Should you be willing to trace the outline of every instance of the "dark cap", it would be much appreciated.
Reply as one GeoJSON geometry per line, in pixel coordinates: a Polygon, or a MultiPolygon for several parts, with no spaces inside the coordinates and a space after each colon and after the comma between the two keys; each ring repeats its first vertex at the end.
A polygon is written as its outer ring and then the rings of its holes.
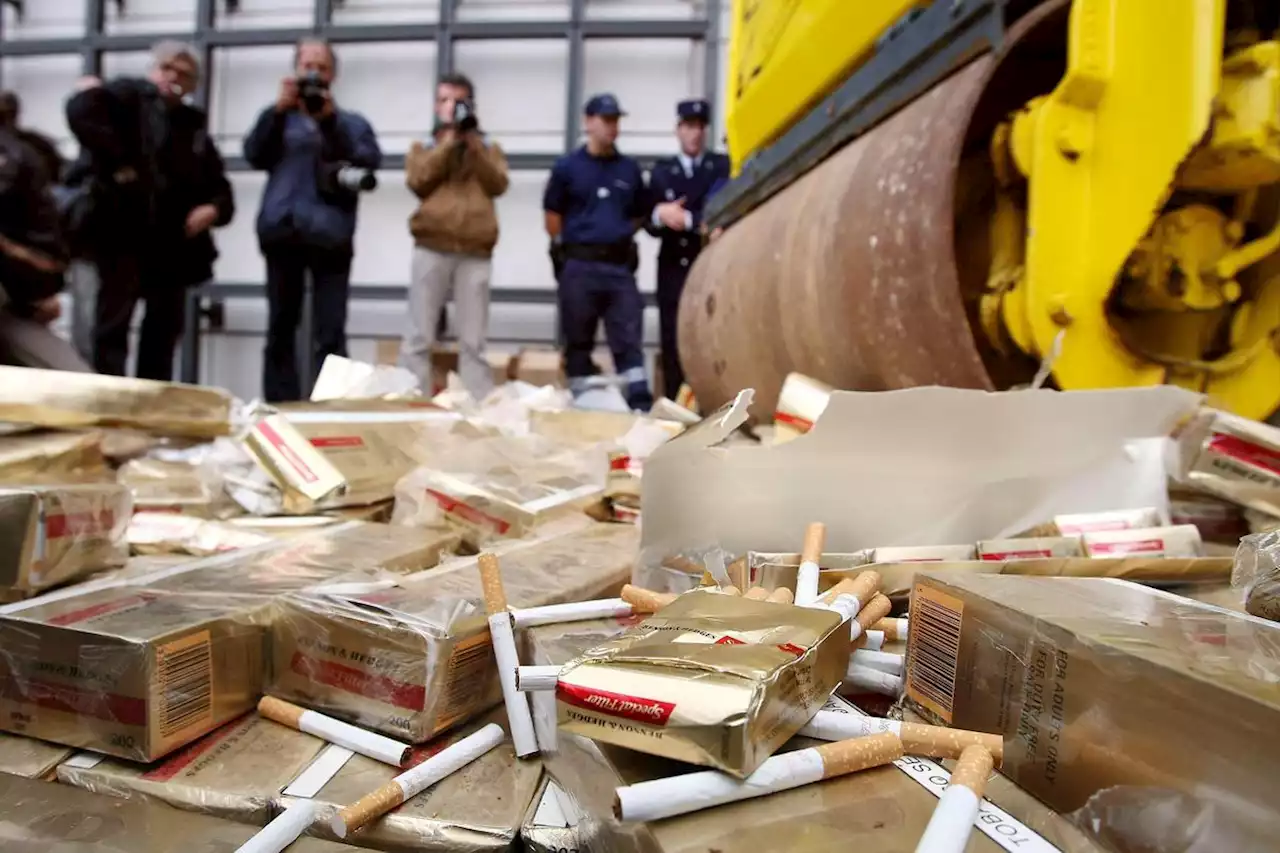
{"type": "Polygon", "coordinates": [[[707,124],[710,119],[710,105],[706,99],[687,99],[679,102],[677,106],[677,114],[680,121],[700,121],[707,124]]]}
{"type": "Polygon", "coordinates": [[[584,109],[585,115],[594,116],[616,117],[626,115],[615,96],[609,93],[601,93],[593,96],[588,100],[584,109]]]}

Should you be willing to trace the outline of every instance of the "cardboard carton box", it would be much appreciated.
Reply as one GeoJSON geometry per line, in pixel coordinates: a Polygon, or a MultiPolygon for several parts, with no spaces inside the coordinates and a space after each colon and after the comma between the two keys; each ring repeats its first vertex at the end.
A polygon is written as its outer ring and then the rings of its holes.
{"type": "MultiPolygon", "coordinates": [[[[517,845],[520,824],[542,774],[541,762],[517,759],[509,741],[414,797],[353,837],[362,847],[394,853],[453,853],[462,849],[474,853],[505,853],[517,845]]],[[[354,802],[403,771],[356,754],[310,798],[318,807],[316,819],[308,835],[331,839],[330,821],[339,809],[354,802]]],[[[415,749],[406,767],[415,766],[490,721],[506,725],[505,715],[499,710],[415,749]]],[[[281,810],[297,800],[287,788],[275,803],[281,810]]]]}
{"type": "MultiPolygon", "coordinates": [[[[563,732],[547,740],[548,704],[535,702],[535,720],[544,749],[543,759],[549,773],[571,797],[579,814],[577,828],[582,850],[624,853],[756,853],[779,850],[795,853],[826,853],[833,850],[913,850],[933,812],[948,774],[931,760],[909,757],[887,766],[772,795],[647,824],[620,823],[613,816],[614,790],[617,786],[689,772],[695,767],[563,732]]],[[[965,853],[1047,853],[1055,848],[1063,853],[1098,853],[1102,851],[1066,821],[998,775],[990,781],[980,823],[991,836],[974,831],[965,853]]],[[[540,626],[529,630],[527,663],[559,666],[626,630],[626,619],[540,626]]],[[[797,737],[785,749],[814,745],[813,741],[797,737]]],[[[554,721],[554,698],[550,704],[550,721],[554,721]]],[[[535,694],[535,701],[550,694],[535,694]]]]}
{"type": "Polygon", "coordinates": [[[132,511],[128,489],[112,484],[0,488],[0,589],[11,591],[21,597],[105,569],[124,565],[129,554],[125,533],[132,511]]]}
{"type": "Polygon", "coordinates": [[[1003,774],[1057,810],[1078,813],[1079,822],[1119,849],[1267,849],[1279,814],[1270,782],[1280,749],[1269,735],[1280,721],[1280,626],[1160,591],[1114,580],[920,574],[913,589],[906,692],[911,705],[937,721],[963,728],[1005,733],[1003,774]],[[1157,810],[1162,802],[1189,843],[1164,823],[1143,824],[1125,816],[1140,806],[1157,810]],[[1214,816],[1196,823],[1195,814],[1214,816]]]}
{"type": "Polygon", "coordinates": [[[270,820],[273,797],[316,757],[325,744],[322,740],[250,713],[208,734],[156,763],[142,764],[108,758],[86,767],[65,763],[57,769],[58,781],[91,791],[121,797],[144,795],[184,810],[195,811],[262,827],[270,820]]]}
{"type": "Polygon", "coordinates": [[[9,610],[0,621],[0,729],[143,762],[158,759],[252,708],[264,683],[262,602],[214,595],[186,595],[124,585],[9,610]]]}
{"type": "MultiPolygon", "coordinates": [[[[501,698],[474,558],[457,560],[430,573],[405,578],[397,588],[352,596],[301,594],[284,597],[272,633],[273,662],[270,693],[280,697],[410,742],[421,743],[496,704],[501,698]]],[[[506,594],[512,606],[523,607],[612,596],[629,577],[638,538],[633,526],[589,523],[587,528],[575,520],[576,531],[538,541],[509,543],[499,552],[506,594]]]]}
{"type": "Polygon", "coordinates": [[[0,774],[8,774],[30,779],[54,779],[56,767],[65,759],[71,756],[73,750],[64,746],[48,743],[37,739],[5,734],[0,734],[0,774]]]}
{"type": "MultiPolygon", "coordinates": [[[[6,853],[183,853],[226,853],[237,850],[257,832],[257,828],[202,815],[179,811],[161,803],[142,798],[123,799],[95,794],[64,785],[0,775],[0,801],[6,805],[0,818],[0,834],[6,853]]],[[[358,848],[304,837],[288,847],[289,853],[354,853],[358,848]]]]}

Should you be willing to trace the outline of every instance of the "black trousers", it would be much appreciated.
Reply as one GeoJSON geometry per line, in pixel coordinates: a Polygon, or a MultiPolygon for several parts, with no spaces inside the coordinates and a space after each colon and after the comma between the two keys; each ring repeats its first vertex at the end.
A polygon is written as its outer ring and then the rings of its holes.
{"type": "Polygon", "coordinates": [[[302,396],[296,335],[302,314],[308,271],[311,278],[313,313],[313,339],[309,344],[314,352],[312,383],[327,354],[347,356],[346,325],[352,254],[350,250],[328,250],[296,245],[288,245],[266,249],[268,307],[269,311],[267,338],[264,354],[263,395],[268,402],[298,401],[302,396]]]}
{"type": "Polygon", "coordinates": [[[138,378],[173,381],[175,348],[183,333],[185,284],[174,277],[149,268],[135,254],[101,254],[96,262],[99,277],[93,336],[93,366],[98,373],[120,376],[126,375],[131,321],[138,301],[145,302],[145,312],[140,332],[135,373],[138,378]]]}
{"type": "Polygon", "coordinates": [[[668,399],[675,400],[684,381],[684,374],[679,356],[677,337],[679,304],[690,267],[680,265],[678,261],[667,262],[660,258],[658,267],[656,296],[659,309],[661,356],[663,379],[663,393],[668,399]]]}

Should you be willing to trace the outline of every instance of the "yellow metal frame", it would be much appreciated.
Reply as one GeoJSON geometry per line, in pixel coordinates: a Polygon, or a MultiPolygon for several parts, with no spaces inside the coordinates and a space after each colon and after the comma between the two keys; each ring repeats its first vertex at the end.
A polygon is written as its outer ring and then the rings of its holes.
{"type": "Polygon", "coordinates": [[[877,39],[913,8],[929,5],[929,0],[734,0],[726,101],[726,128],[735,177],[744,162],[791,127],[810,106],[832,90],[874,51],[877,39]]]}

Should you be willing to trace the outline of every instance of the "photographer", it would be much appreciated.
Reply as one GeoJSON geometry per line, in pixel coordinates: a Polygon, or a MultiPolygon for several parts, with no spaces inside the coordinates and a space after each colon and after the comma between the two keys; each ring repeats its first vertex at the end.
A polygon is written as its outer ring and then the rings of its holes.
{"type": "Polygon", "coordinates": [[[140,378],[171,380],[174,350],[182,331],[186,287],[211,279],[217,252],[209,230],[229,223],[234,213],[234,200],[221,157],[208,131],[206,113],[184,102],[198,86],[200,70],[196,49],[178,42],[164,41],[152,48],[153,65],[146,79],[122,78],[106,83],[87,77],[65,106],[69,127],[81,145],[86,165],[83,188],[88,210],[81,215],[84,242],[98,269],[99,286],[95,307],[93,359],[98,372],[123,376],[126,368],[132,315],[139,300],[146,302],[135,369],[140,378]]]}
{"type": "Polygon", "coordinates": [[[505,192],[508,186],[507,162],[498,145],[483,138],[475,112],[473,87],[469,79],[459,73],[444,76],[437,85],[433,142],[427,147],[415,142],[406,158],[406,184],[422,202],[409,221],[415,243],[409,297],[409,322],[402,346],[402,363],[417,375],[424,391],[431,392],[431,349],[436,340],[437,318],[451,294],[454,300],[460,348],[459,367],[462,380],[477,400],[489,391],[493,380],[485,356],[488,316],[491,257],[499,232],[494,199],[505,192]]]}
{"type": "Polygon", "coordinates": [[[263,393],[268,402],[294,400],[302,396],[295,339],[304,300],[306,273],[310,273],[313,292],[316,370],[330,353],[345,356],[347,303],[359,191],[372,189],[382,157],[373,129],[364,117],[336,106],[330,87],[337,73],[337,58],[328,42],[310,39],[300,42],[295,51],[295,74],[282,80],[276,103],[264,110],[244,142],[244,154],[253,167],[270,173],[257,221],[258,240],[266,261],[269,322],[264,357],[263,393]]]}

